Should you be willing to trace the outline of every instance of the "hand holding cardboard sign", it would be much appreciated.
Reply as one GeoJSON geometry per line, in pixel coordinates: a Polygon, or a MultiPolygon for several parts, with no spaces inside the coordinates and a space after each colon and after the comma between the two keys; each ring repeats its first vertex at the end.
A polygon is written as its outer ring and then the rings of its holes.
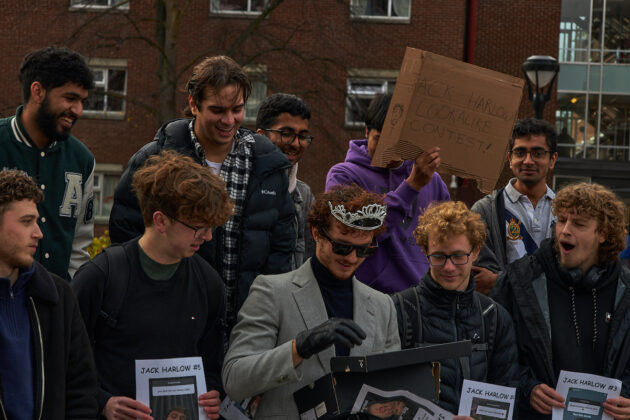
{"type": "Polygon", "coordinates": [[[440,164],[440,147],[434,147],[422,153],[415,159],[411,172],[406,181],[411,187],[418,191],[430,182],[435,172],[438,168],[440,164]]]}
{"type": "Polygon", "coordinates": [[[446,172],[466,178],[474,178],[483,192],[488,193],[494,189],[503,168],[507,150],[507,146],[520,105],[524,80],[447,57],[412,48],[407,48],[379,140],[373,155],[371,165],[386,168],[389,162],[416,158],[420,151],[427,151],[438,144],[441,149],[441,165],[446,172]]]}

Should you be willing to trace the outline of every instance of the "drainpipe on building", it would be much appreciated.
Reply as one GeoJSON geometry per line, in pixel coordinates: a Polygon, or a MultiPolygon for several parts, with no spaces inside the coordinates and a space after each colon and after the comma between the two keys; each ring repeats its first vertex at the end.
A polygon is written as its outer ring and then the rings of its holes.
{"type": "MultiPolygon", "coordinates": [[[[467,0],[466,5],[467,18],[466,23],[464,61],[471,64],[475,64],[475,52],[477,33],[477,22],[478,0],[467,0]]],[[[460,179],[453,175],[450,183],[452,199],[463,201],[470,207],[477,200],[476,194],[478,194],[472,186],[469,179],[460,179]]]]}
{"type": "Polygon", "coordinates": [[[477,30],[477,18],[478,0],[467,0],[467,15],[466,36],[466,40],[465,61],[474,65],[475,61],[475,53],[477,30]]]}

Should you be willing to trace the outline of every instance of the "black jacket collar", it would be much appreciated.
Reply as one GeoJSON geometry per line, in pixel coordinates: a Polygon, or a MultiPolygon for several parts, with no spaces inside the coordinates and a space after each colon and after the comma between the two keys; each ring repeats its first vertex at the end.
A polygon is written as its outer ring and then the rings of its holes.
{"type": "Polygon", "coordinates": [[[55,285],[52,276],[39,262],[35,261],[34,263],[35,271],[31,278],[26,285],[26,292],[27,296],[42,299],[56,305],[59,301],[59,294],[55,285]]]}

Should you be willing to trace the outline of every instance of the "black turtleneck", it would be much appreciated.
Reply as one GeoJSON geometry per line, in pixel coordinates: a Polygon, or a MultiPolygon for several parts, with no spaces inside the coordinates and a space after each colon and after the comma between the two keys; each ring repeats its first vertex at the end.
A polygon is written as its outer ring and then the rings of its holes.
{"type": "Polygon", "coordinates": [[[552,240],[541,244],[542,252],[538,254],[547,275],[547,287],[552,335],[552,355],[555,376],[562,370],[574,371],[602,375],[607,351],[611,319],[614,309],[614,302],[619,270],[618,263],[603,268],[595,266],[590,270],[594,271],[585,276],[579,269],[569,270],[563,268],[560,264],[556,253],[552,246],[552,240]],[[577,337],[579,333],[579,344],[577,337]]]}
{"type": "MultiPolygon", "coordinates": [[[[319,286],[329,319],[332,317],[353,319],[353,300],[352,275],[348,279],[340,280],[335,278],[325,266],[324,267],[315,255],[311,259],[311,266],[319,286]]],[[[335,344],[336,356],[345,356],[349,355],[349,348],[335,344]]]]}

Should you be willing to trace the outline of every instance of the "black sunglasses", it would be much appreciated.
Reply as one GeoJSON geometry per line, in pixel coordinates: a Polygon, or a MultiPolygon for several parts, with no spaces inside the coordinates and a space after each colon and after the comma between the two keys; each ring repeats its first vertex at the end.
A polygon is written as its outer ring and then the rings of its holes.
{"type": "Polygon", "coordinates": [[[374,254],[378,247],[378,242],[374,245],[370,245],[364,246],[360,245],[344,244],[336,242],[331,238],[327,231],[322,227],[319,232],[331,243],[332,247],[332,251],[336,254],[344,256],[348,255],[354,250],[356,250],[356,254],[358,258],[365,258],[370,256],[374,254]]]}

